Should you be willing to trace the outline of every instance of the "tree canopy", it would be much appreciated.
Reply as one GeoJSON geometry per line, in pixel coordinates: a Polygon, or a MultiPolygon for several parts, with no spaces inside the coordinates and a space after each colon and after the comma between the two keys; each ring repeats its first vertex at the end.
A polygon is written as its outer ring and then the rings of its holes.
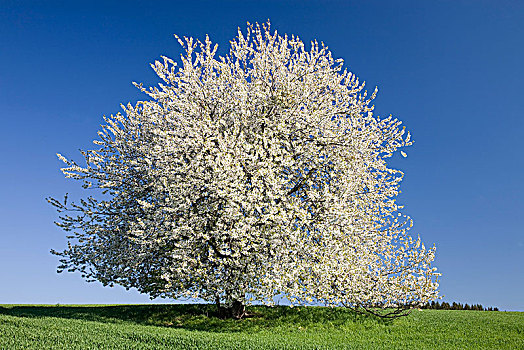
{"type": "Polygon", "coordinates": [[[62,170],[66,177],[78,180],[93,193],[73,203],[48,199],[62,214],[58,225],[72,232],[67,250],[53,252],[61,257],[60,270],[79,271],[88,280],[134,288],[153,297],[194,297],[217,303],[236,317],[243,317],[245,305],[255,300],[271,305],[276,295],[285,295],[292,304],[318,303],[356,308],[403,308],[423,305],[438,297],[438,274],[432,264],[435,248],[428,249],[407,233],[413,222],[396,202],[403,173],[387,166],[386,160],[402,148],[412,144],[410,135],[396,118],[375,116],[372,103],[378,90],[369,95],[357,77],[343,68],[343,59],[334,59],[325,44],[314,41],[308,49],[297,36],[281,36],[268,24],[248,26],[245,32],[239,31],[225,56],[217,56],[217,48],[207,36],[204,41],[176,37],[185,51],[179,62],[165,57],[151,65],[163,83],[149,88],[136,84],[150,99],[122,107],[124,112],[106,118],[94,149],[83,151],[85,166],[58,155],[66,165],[62,170]]]}

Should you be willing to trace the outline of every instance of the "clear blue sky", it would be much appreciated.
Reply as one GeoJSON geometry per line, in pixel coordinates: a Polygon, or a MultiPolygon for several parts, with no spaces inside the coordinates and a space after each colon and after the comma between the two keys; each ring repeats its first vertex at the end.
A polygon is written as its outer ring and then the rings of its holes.
{"type": "Polygon", "coordinates": [[[49,253],[50,249],[62,250],[66,245],[65,233],[53,225],[57,213],[44,199],[48,196],[61,197],[66,192],[79,194],[77,183],[63,179],[55,152],[80,160],[78,149],[90,147],[104,115],[119,112],[119,104],[146,98],[131,85],[132,81],[154,84],[158,82],[149,64],[162,55],[178,58],[180,49],[172,33],[201,38],[207,33],[225,49],[239,27],[244,28],[246,22],[264,22],[269,18],[279,33],[298,34],[306,43],[315,38],[325,42],[337,57],[344,58],[347,66],[372,88],[378,85],[377,112],[382,115],[392,114],[401,119],[413,134],[415,145],[406,150],[409,157],[392,159],[391,165],[406,171],[400,200],[416,223],[411,234],[420,234],[426,245],[437,244],[436,266],[442,271],[441,292],[447,300],[495,306],[507,310],[524,310],[524,185],[524,163],[521,149],[524,136],[524,3],[520,1],[265,1],[146,1],[138,3],[102,1],[1,1],[0,6],[0,147],[2,158],[0,169],[0,303],[131,303],[148,301],[148,297],[120,288],[103,288],[99,283],[87,284],[76,274],[56,274],[57,258],[49,253]]]}

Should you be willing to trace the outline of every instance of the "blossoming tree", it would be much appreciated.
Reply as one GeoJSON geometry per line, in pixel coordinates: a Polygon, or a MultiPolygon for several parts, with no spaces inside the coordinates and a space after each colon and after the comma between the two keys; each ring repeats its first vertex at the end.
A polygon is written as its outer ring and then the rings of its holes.
{"type": "Polygon", "coordinates": [[[377,92],[368,95],[359,79],[344,69],[342,59],[335,60],[323,44],[312,42],[309,49],[295,36],[280,36],[267,25],[249,25],[246,32],[239,31],[225,58],[216,56],[217,47],[206,37],[205,41],[177,38],[185,51],[179,64],[167,56],[151,65],[163,82],[156,87],[145,88],[135,83],[151,99],[123,107],[124,113],[108,117],[93,150],[83,151],[85,166],[58,155],[67,166],[61,170],[67,177],[80,180],[93,194],[75,203],[48,199],[61,213],[59,225],[71,233],[68,248],[61,252],[51,251],[62,258],[59,270],[80,271],[87,280],[134,288],[153,297],[195,297],[216,303],[225,316],[241,318],[245,313],[245,305],[255,300],[271,305],[277,294],[285,295],[292,304],[320,303],[370,310],[393,308],[387,315],[395,315],[401,310],[423,304],[438,297],[437,271],[431,264],[435,253],[407,234],[412,220],[402,214],[396,200],[403,172],[387,167],[386,160],[402,147],[411,145],[410,135],[396,118],[374,116],[371,103],[377,92]]]}

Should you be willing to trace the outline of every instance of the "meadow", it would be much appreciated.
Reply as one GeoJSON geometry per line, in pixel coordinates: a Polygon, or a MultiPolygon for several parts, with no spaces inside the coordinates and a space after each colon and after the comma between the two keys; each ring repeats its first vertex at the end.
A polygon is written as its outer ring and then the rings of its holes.
{"type": "Polygon", "coordinates": [[[182,305],[151,304],[141,305],[0,305],[0,349],[382,349],[524,349],[524,312],[503,312],[440,310],[415,310],[408,316],[387,322],[370,316],[360,315],[349,310],[318,307],[251,307],[247,310],[254,316],[240,320],[225,320],[215,317],[215,310],[213,305],[182,305]]]}

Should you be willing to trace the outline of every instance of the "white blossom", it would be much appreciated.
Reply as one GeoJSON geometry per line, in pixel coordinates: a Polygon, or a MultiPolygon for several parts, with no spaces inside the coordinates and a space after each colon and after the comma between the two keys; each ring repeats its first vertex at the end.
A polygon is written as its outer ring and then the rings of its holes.
{"type": "Polygon", "coordinates": [[[269,22],[263,26],[249,24],[246,32],[239,31],[226,56],[217,56],[217,48],[207,36],[204,41],[176,37],[185,51],[179,63],[165,57],[151,65],[163,83],[146,89],[142,84],[134,84],[150,98],[136,104],[123,106],[124,113],[108,117],[95,143],[99,148],[82,152],[86,162],[84,168],[58,154],[68,167],[61,169],[67,177],[83,181],[85,186],[103,191],[69,206],[53,199],[49,200],[61,211],[76,210],[80,214],[75,217],[64,215],[59,225],[68,231],[74,231],[68,249],[53,253],[62,256],[60,269],[78,270],[88,279],[135,288],[154,297],[195,297],[228,305],[238,301],[243,305],[253,299],[271,304],[277,294],[284,293],[292,304],[324,303],[358,308],[418,306],[438,297],[438,273],[431,265],[435,252],[407,235],[412,223],[396,202],[403,173],[387,166],[386,160],[400,148],[412,145],[411,136],[392,115],[383,119],[372,112],[377,89],[370,96],[358,78],[344,68],[342,59],[335,60],[325,45],[313,40],[308,50],[300,38],[271,32],[269,22]]]}

